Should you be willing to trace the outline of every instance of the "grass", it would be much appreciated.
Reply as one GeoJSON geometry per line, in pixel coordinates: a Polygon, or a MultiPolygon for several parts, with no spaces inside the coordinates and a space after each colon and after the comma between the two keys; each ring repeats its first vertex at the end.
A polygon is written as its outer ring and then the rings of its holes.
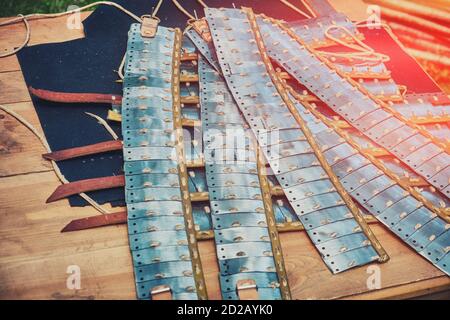
{"type": "Polygon", "coordinates": [[[96,1],[97,0],[0,0],[0,16],[4,17],[15,16],[19,14],[40,13],[55,13],[65,11],[67,11],[68,6],[72,5],[83,6],[96,1]]]}

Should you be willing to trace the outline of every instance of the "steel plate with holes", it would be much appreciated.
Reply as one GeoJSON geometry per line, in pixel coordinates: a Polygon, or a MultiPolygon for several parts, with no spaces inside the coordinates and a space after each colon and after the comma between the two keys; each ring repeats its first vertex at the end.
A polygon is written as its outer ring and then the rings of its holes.
{"type": "MultiPolygon", "coordinates": [[[[429,236],[431,241],[438,235],[448,231],[448,224],[425,207],[401,187],[397,185],[382,172],[361,156],[356,154],[349,148],[341,148],[341,154],[332,160],[339,162],[332,166],[333,171],[342,179],[343,185],[348,191],[355,195],[360,190],[359,201],[367,201],[361,204],[388,227],[394,233],[400,237],[417,251],[423,250],[424,245],[414,246],[414,242],[410,242],[408,237],[412,237],[427,226],[424,230],[429,236]],[[394,227],[401,222],[405,223],[405,227],[394,227]],[[405,220],[412,212],[419,212],[415,215],[411,215],[409,219],[405,220]],[[366,184],[366,190],[361,186],[366,184]],[[447,229],[443,230],[443,226],[447,226],[447,229]],[[341,156],[344,160],[338,161],[341,156]]],[[[392,132],[401,132],[401,134],[386,134],[389,138],[382,141],[392,147],[414,135],[415,131],[406,126],[402,126],[392,132]]],[[[338,221],[344,219],[346,210],[341,206],[323,210],[324,216],[322,220],[326,223],[330,221],[338,221]],[[339,213],[334,213],[336,208],[340,208],[339,213]]],[[[315,219],[315,214],[307,214],[300,217],[301,221],[306,227],[315,228],[321,226],[321,219],[315,219]]],[[[327,134],[323,132],[324,136],[317,140],[319,146],[327,150],[334,150],[325,148],[326,141],[336,141],[335,137],[326,138],[327,134]]],[[[427,257],[430,261],[443,271],[449,274],[448,264],[440,263],[434,259],[427,257]]],[[[439,154],[428,160],[437,159],[436,163],[445,163],[446,157],[442,158],[439,154]]],[[[422,165],[425,171],[442,170],[442,167],[426,166],[422,165]]],[[[304,115],[304,110],[300,104],[295,104],[300,113],[304,115]]],[[[369,128],[383,120],[383,115],[379,120],[364,128],[369,128]]],[[[336,133],[328,131],[328,136],[336,135],[336,133]]],[[[441,178],[441,185],[449,183],[441,178]]],[[[370,114],[374,115],[380,111],[376,111],[370,114]]],[[[434,255],[426,253],[425,257],[434,255]]],[[[313,121],[313,117],[306,120],[313,121]]],[[[441,251],[446,249],[441,247],[441,251]]],[[[269,48],[275,49],[269,45],[269,48]]],[[[440,181],[436,179],[435,183],[440,181]]]]}
{"type": "Polygon", "coordinates": [[[242,272],[271,272],[275,271],[275,267],[274,262],[272,257],[267,257],[238,258],[233,259],[218,261],[222,268],[226,273],[226,275],[230,275],[242,272]]]}
{"type": "MultiPolygon", "coordinates": [[[[377,101],[368,96],[339,75],[302,45],[292,38],[290,34],[268,19],[259,18],[258,22],[270,57],[287,70],[295,79],[320,98],[332,109],[352,124],[375,143],[379,143],[406,164],[406,157],[416,149],[428,142],[423,133],[417,133],[415,137],[410,137],[410,130],[405,130],[405,123],[393,117],[389,111],[385,110],[381,111],[377,101]],[[379,139],[389,134],[391,139],[379,139]],[[286,59],[286,54],[290,54],[291,59],[286,59]],[[375,119],[367,121],[373,115],[375,119]],[[330,86],[324,87],[324,83],[330,86]]],[[[432,182],[430,178],[423,174],[422,176],[438,189],[442,191],[446,186],[442,187],[438,184],[432,182]]],[[[443,160],[444,167],[450,163],[450,155],[446,154],[443,160]]],[[[420,175],[417,170],[413,168],[420,175]]]]}
{"type": "MultiPolygon", "coordinates": [[[[210,194],[211,213],[220,270],[220,278],[222,295],[223,299],[238,299],[239,295],[234,293],[238,291],[233,279],[237,276],[243,275],[242,280],[246,277],[259,283],[258,290],[260,299],[281,299],[280,291],[276,286],[271,292],[267,291],[262,295],[260,291],[266,287],[257,278],[253,278],[253,271],[257,272],[258,277],[268,277],[275,283],[279,283],[275,266],[265,210],[256,163],[256,149],[248,143],[249,148],[243,149],[235,144],[224,143],[227,138],[234,132],[242,132],[244,137],[246,124],[226,87],[223,79],[208,63],[204,58],[199,58],[200,96],[204,139],[207,145],[211,143],[210,149],[205,151],[206,178],[210,194]],[[211,97],[215,95],[219,87],[227,110],[226,115],[219,118],[212,116],[210,110],[214,110],[211,97]],[[211,126],[219,120],[222,122],[222,126],[211,126]],[[224,154],[228,163],[221,164],[224,154]],[[208,106],[203,105],[203,101],[208,101],[208,106]],[[260,265],[255,264],[262,261],[260,265]],[[214,131],[210,133],[212,127],[214,131]]],[[[200,51],[205,53],[205,47],[200,51]]]]}
{"type": "MultiPolygon", "coordinates": [[[[338,26],[346,28],[350,34],[357,34],[358,31],[354,24],[343,14],[335,11],[327,2],[323,1],[322,2],[314,3],[314,10],[317,14],[317,18],[308,19],[304,21],[290,22],[289,25],[299,34],[305,37],[305,41],[311,45],[315,45],[315,43],[321,43],[328,39],[327,38],[324,32],[332,26],[338,26]]],[[[330,28],[329,33],[335,37],[341,38],[342,28],[330,28]]]]}
{"type": "Polygon", "coordinates": [[[175,30],[159,26],[155,38],[141,38],[140,24],[133,24],[130,30],[125,67],[122,130],[125,145],[124,152],[124,163],[126,198],[128,213],[128,223],[129,241],[133,259],[138,299],[151,299],[154,288],[160,286],[168,286],[173,299],[197,299],[196,286],[184,214],[185,208],[182,199],[178,164],[176,160],[176,138],[174,132],[174,110],[172,104],[174,99],[171,94],[172,58],[177,43],[175,30]]]}
{"type": "MultiPolygon", "coordinates": [[[[261,145],[267,145],[267,136],[258,134],[261,132],[265,133],[267,129],[263,123],[253,120],[258,113],[254,111],[254,104],[269,104],[277,105],[280,112],[271,114],[271,118],[282,117],[290,111],[274,85],[261,86],[260,82],[270,78],[267,72],[255,74],[248,73],[245,77],[241,77],[232,66],[238,63],[241,69],[250,70],[255,64],[264,65],[260,55],[254,53],[254,48],[247,46],[238,46],[232,41],[226,41],[230,37],[238,39],[242,42],[246,38],[248,43],[255,42],[253,32],[248,32],[248,22],[245,15],[237,13],[238,10],[225,9],[221,11],[216,9],[206,9],[206,16],[211,27],[215,45],[221,48],[217,55],[231,91],[240,109],[252,128],[258,140],[265,140],[257,142],[261,145]],[[230,15],[241,16],[241,20],[236,18],[231,26],[227,20],[221,20],[218,16],[229,12],[230,15]],[[260,90],[252,91],[253,95],[249,95],[249,91],[244,89],[244,84],[260,90]],[[236,50],[241,53],[238,58],[228,53],[236,50]],[[229,30],[233,30],[233,36],[229,35],[229,30]]],[[[279,182],[283,189],[306,182],[317,180],[318,174],[321,179],[322,186],[329,191],[331,185],[328,176],[320,166],[320,162],[314,153],[292,155],[291,151],[287,154],[271,158],[268,151],[273,149],[277,145],[276,140],[269,149],[265,149],[265,154],[279,182]],[[297,175],[296,170],[303,171],[297,175]]],[[[340,194],[336,192],[329,192],[318,195],[308,197],[303,200],[291,201],[292,206],[298,215],[319,211],[324,208],[345,206],[340,194]]],[[[309,130],[313,135],[327,128],[322,122],[309,123],[309,130]]],[[[301,141],[294,144],[296,153],[312,150],[311,146],[307,147],[306,140],[301,141]],[[304,147],[298,148],[301,144],[304,147]]],[[[367,257],[367,262],[372,262],[372,257],[367,257]]],[[[298,136],[305,134],[300,130],[298,136]]],[[[353,217],[347,218],[354,222],[353,217]]],[[[329,263],[330,269],[334,270],[329,263]]],[[[278,146],[279,150],[284,150],[278,146]]]]}

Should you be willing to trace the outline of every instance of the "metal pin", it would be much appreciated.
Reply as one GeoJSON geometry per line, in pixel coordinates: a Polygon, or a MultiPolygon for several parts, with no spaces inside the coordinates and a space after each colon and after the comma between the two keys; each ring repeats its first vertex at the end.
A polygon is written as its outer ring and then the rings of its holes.
{"type": "Polygon", "coordinates": [[[193,274],[191,270],[186,270],[182,272],[183,275],[189,277],[191,277],[193,274]]]}
{"type": "Polygon", "coordinates": [[[150,243],[150,247],[157,247],[161,245],[162,244],[158,241],[154,241],[150,243]]]}
{"type": "Polygon", "coordinates": [[[264,221],[260,221],[256,224],[258,224],[258,226],[262,227],[266,227],[267,225],[268,224],[264,221]]]}
{"type": "Polygon", "coordinates": [[[264,251],[263,254],[265,256],[273,256],[273,253],[270,251],[264,251]]]}

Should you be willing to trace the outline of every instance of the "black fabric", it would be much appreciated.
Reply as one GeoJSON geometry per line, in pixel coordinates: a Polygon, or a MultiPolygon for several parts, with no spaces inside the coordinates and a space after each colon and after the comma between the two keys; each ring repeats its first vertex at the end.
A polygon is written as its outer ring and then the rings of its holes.
{"type": "MultiPolygon", "coordinates": [[[[83,22],[85,38],[61,43],[40,45],[27,47],[17,54],[27,85],[36,88],[67,92],[110,93],[122,94],[122,85],[115,82],[118,78],[116,72],[126,48],[127,34],[130,24],[136,22],[131,17],[111,6],[100,6],[83,22]]],[[[72,104],[52,103],[33,98],[33,102],[47,139],[52,150],[58,150],[91,144],[112,139],[108,132],[92,118],[86,115],[87,111],[105,118],[110,105],[103,104],[72,104]]],[[[84,179],[121,174],[123,162],[121,152],[112,152],[108,154],[102,154],[59,162],[60,169],[69,181],[76,181],[84,179]]],[[[208,5],[215,7],[247,6],[276,18],[288,20],[303,18],[277,1],[258,0],[250,1],[229,1],[207,0],[208,5]]],[[[187,17],[174,6],[171,0],[165,0],[158,14],[161,20],[161,25],[182,28],[186,26],[187,17]]],[[[115,1],[138,16],[151,13],[158,0],[121,0],[115,1]]],[[[111,202],[115,205],[124,205],[124,193],[122,188],[90,192],[93,199],[100,203],[111,202]]],[[[203,16],[203,10],[196,0],[180,1],[190,13],[197,12],[198,16],[203,16]]],[[[71,204],[75,206],[86,205],[85,201],[80,196],[74,196],[69,199],[71,204]]],[[[120,125],[111,123],[114,130],[120,135],[120,125]]]]}

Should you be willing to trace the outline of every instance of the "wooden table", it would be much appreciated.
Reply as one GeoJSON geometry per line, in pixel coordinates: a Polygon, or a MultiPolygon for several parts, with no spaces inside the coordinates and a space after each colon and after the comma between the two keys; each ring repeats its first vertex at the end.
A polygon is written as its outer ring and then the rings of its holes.
{"type": "MultiPolygon", "coordinates": [[[[135,299],[135,293],[131,261],[125,225],[61,234],[60,229],[71,220],[96,214],[95,210],[89,207],[81,208],[71,208],[66,200],[46,205],[45,200],[60,183],[51,168],[50,163],[41,158],[44,149],[36,138],[24,127],[11,117],[0,112],[0,299],[135,299]],[[78,265],[81,271],[81,290],[71,290],[66,288],[67,268],[71,265],[78,265]]],[[[367,266],[358,268],[336,275],[330,273],[304,232],[293,232],[280,234],[292,294],[295,299],[363,299],[408,298],[432,294],[448,298],[450,294],[450,279],[404,244],[381,225],[371,225],[374,232],[391,257],[389,262],[379,266],[381,274],[381,290],[369,290],[366,283],[369,276],[367,266]]],[[[16,56],[0,59],[0,103],[19,113],[40,130],[40,126],[32,104],[16,56]]],[[[83,30],[67,30],[64,18],[31,22],[32,34],[30,45],[68,40],[83,37],[83,30]]],[[[199,245],[210,299],[219,299],[218,269],[213,241],[201,241],[199,245]]],[[[0,50],[18,45],[24,37],[24,27],[18,24],[0,30],[0,50]]],[[[345,1],[335,1],[339,4],[345,5],[345,1]]],[[[82,13],[85,18],[90,13],[82,13]]]]}

